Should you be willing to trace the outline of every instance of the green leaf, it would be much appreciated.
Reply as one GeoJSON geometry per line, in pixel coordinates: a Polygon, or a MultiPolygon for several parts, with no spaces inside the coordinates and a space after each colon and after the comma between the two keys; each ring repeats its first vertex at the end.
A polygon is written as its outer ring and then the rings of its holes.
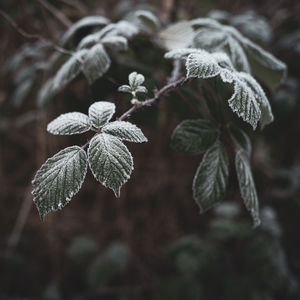
{"type": "Polygon", "coordinates": [[[135,91],[137,93],[148,93],[148,91],[146,87],[144,86],[138,86],[135,91]]]}
{"type": "Polygon", "coordinates": [[[115,121],[105,125],[102,129],[102,132],[118,137],[119,139],[131,142],[139,143],[146,142],[148,141],[146,137],[144,135],[140,128],[139,128],[135,125],[129,122],[125,121],[115,121]]]}
{"type": "Polygon", "coordinates": [[[221,69],[217,62],[211,54],[203,50],[197,50],[197,52],[193,53],[188,56],[186,61],[187,77],[209,78],[217,76],[220,73],[221,69]]]}
{"type": "Polygon", "coordinates": [[[86,49],[82,49],[75,53],[59,70],[53,80],[53,84],[52,88],[59,91],[60,90],[75,78],[81,71],[83,59],[87,53],[88,52],[86,49]]]}
{"type": "Polygon", "coordinates": [[[119,87],[118,90],[119,92],[123,92],[130,93],[132,92],[132,88],[128,85],[123,85],[119,87]]]}
{"type": "Polygon", "coordinates": [[[78,21],[71,26],[66,32],[63,36],[61,40],[61,45],[64,46],[71,44],[72,44],[72,40],[76,33],[81,29],[85,27],[99,26],[103,26],[109,23],[109,20],[101,16],[87,16],[78,21]]]}
{"type": "Polygon", "coordinates": [[[245,38],[243,40],[243,44],[247,53],[250,64],[254,74],[259,78],[265,82],[272,88],[276,87],[286,75],[287,67],[283,62],[279,60],[270,53],[262,49],[262,48],[251,41],[245,38]]]}
{"type": "Polygon", "coordinates": [[[239,74],[239,78],[242,78],[248,85],[252,90],[259,105],[261,110],[260,126],[262,130],[266,124],[267,125],[272,122],[274,118],[270,104],[266,96],[264,91],[257,81],[250,75],[246,73],[240,72],[239,74]]]}
{"type": "Polygon", "coordinates": [[[95,135],[90,142],[88,150],[88,158],[90,167],[95,178],[106,187],[111,188],[114,192],[116,197],[120,197],[120,189],[123,184],[129,180],[133,167],[133,159],[130,152],[120,139],[111,135],[104,133],[95,135]]]}
{"type": "Polygon", "coordinates": [[[172,135],[171,145],[176,151],[181,152],[187,154],[197,154],[207,150],[215,143],[217,138],[219,134],[219,131],[214,123],[206,120],[186,120],[179,124],[175,129],[172,135]]]}
{"type": "Polygon", "coordinates": [[[124,51],[128,49],[128,42],[126,38],[122,36],[107,36],[102,39],[101,42],[105,47],[108,47],[114,50],[119,51],[124,51]]]}
{"type": "Polygon", "coordinates": [[[53,78],[50,78],[43,84],[38,93],[37,100],[38,107],[43,107],[49,104],[56,94],[54,89],[53,88],[53,78]]]}
{"type": "Polygon", "coordinates": [[[237,152],[235,159],[235,163],[238,180],[240,189],[241,195],[244,201],[246,207],[250,212],[252,216],[255,228],[260,224],[258,199],[256,190],[255,185],[252,174],[248,155],[245,150],[241,149],[241,150],[237,152]]]}
{"type": "Polygon", "coordinates": [[[111,61],[102,44],[97,44],[91,48],[88,52],[85,59],[83,66],[83,72],[91,85],[93,83],[105,74],[109,68],[111,64],[111,61]]]}
{"type": "Polygon", "coordinates": [[[244,149],[250,157],[252,150],[251,142],[249,137],[243,130],[236,126],[232,124],[230,124],[229,131],[232,139],[234,143],[238,149],[244,149]]]}
{"type": "Polygon", "coordinates": [[[130,72],[128,79],[129,79],[129,83],[132,89],[135,89],[142,84],[145,80],[144,76],[141,74],[136,73],[138,72],[132,72],[131,74],[130,72]]]}
{"type": "Polygon", "coordinates": [[[160,40],[160,41],[166,49],[171,50],[176,49],[185,48],[189,47],[192,43],[193,38],[194,36],[194,32],[192,27],[188,21],[183,21],[172,24],[163,30],[159,32],[158,36],[160,40]]]}
{"type": "Polygon", "coordinates": [[[72,112],[70,113],[66,113],[61,115],[48,124],[47,129],[48,132],[55,135],[70,135],[83,133],[90,130],[91,128],[91,124],[88,116],[82,113],[78,112],[72,112]]]}
{"type": "Polygon", "coordinates": [[[196,52],[198,50],[191,48],[184,48],[182,49],[175,49],[170,51],[166,53],[165,52],[164,58],[169,59],[186,59],[187,56],[191,54],[196,52]]]}
{"type": "Polygon", "coordinates": [[[242,71],[250,73],[250,68],[248,60],[244,50],[238,41],[231,37],[228,37],[227,42],[228,40],[229,52],[230,56],[233,64],[238,71],[242,71]]]}
{"type": "Polygon", "coordinates": [[[228,158],[225,149],[221,143],[217,142],[206,152],[201,163],[196,172],[193,182],[193,195],[196,202],[200,208],[200,212],[203,212],[212,207],[224,197],[228,180],[229,171],[228,170],[228,158]]]}
{"type": "Polygon", "coordinates": [[[141,23],[140,26],[146,31],[151,30],[149,31],[154,31],[154,32],[158,30],[160,26],[160,22],[158,18],[151,12],[146,10],[138,10],[134,13],[138,18],[141,23]]]}
{"type": "Polygon", "coordinates": [[[237,77],[236,76],[234,83],[234,92],[232,96],[228,101],[229,105],[234,112],[245,121],[252,125],[253,129],[257,128],[257,124],[261,117],[261,112],[260,107],[252,90],[247,84],[247,83],[237,77]]]}
{"type": "Polygon", "coordinates": [[[221,47],[227,40],[227,36],[224,32],[219,30],[220,29],[208,28],[201,28],[195,32],[194,41],[193,39],[193,44],[195,48],[200,48],[209,51],[215,51],[221,47]]]}
{"type": "Polygon", "coordinates": [[[93,126],[98,129],[100,128],[110,121],[115,112],[115,104],[110,102],[104,101],[100,101],[92,104],[89,108],[88,114],[90,119],[93,126]]]}
{"type": "Polygon", "coordinates": [[[34,200],[42,220],[44,220],[45,215],[50,212],[63,208],[79,190],[84,180],[87,169],[87,156],[84,150],[83,150],[78,146],[72,146],[62,150],[46,161],[37,172],[33,181],[33,192],[34,200]]]}

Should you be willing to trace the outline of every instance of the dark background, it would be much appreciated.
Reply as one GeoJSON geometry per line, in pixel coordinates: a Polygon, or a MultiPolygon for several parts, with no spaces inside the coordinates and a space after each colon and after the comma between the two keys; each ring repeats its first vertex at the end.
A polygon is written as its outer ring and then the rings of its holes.
{"type": "MultiPolygon", "coordinates": [[[[253,148],[252,165],[262,212],[262,227],[252,230],[250,217],[242,204],[234,171],[224,201],[227,205],[200,215],[192,196],[191,186],[194,173],[202,156],[184,156],[170,149],[170,137],[175,126],[185,117],[193,117],[192,113],[172,94],[157,106],[136,114],[133,119],[143,130],[150,142],[143,144],[127,144],[134,157],[135,168],[130,180],[121,190],[121,197],[116,199],[112,192],[95,181],[89,170],[82,189],[63,210],[47,215],[45,223],[41,222],[31,196],[31,181],[36,171],[44,161],[65,146],[85,143],[86,137],[68,137],[52,136],[45,131],[47,123],[61,113],[72,111],[86,112],[92,102],[102,100],[113,100],[117,105],[117,116],[126,111],[129,98],[117,92],[118,85],[107,78],[112,77],[120,85],[126,83],[128,74],[135,69],[131,61],[121,67],[114,61],[108,75],[89,88],[82,76],[64,90],[46,110],[35,110],[36,92],[30,93],[19,107],[13,104],[16,88],[15,79],[19,70],[8,72],[4,67],[8,60],[26,43],[35,41],[23,37],[1,17],[0,24],[0,216],[0,299],[238,299],[299,299],[300,267],[299,219],[300,213],[300,153],[299,149],[300,123],[299,83],[300,77],[300,1],[219,1],[173,0],[141,2],[137,1],[48,1],[63,16],[57,17],[40,1],[2,0],[0,6],[25,31],[38,34],[56,43],[66,29],[69,21],[73,22],[87,15],[101,14],[115,21],[127,10],[136,5],[153,9],[164,22],[205,16],[213,9],[225,10],[235,16],[251,10],[264,17],[272,29],[271,39],[262,46],[288,64],[288,79],[274,91],[267,91],[276,120],[263,131],[252,134],[253,148]]],[[[146,85],[149,89],[163,86],[171,68],[162,60],[163,52],[143,39],[132,45],[135,50],[139,71],[146,76],[146,85]]],[[[40,73],[41,82],[47,75],[40,73]]]]}

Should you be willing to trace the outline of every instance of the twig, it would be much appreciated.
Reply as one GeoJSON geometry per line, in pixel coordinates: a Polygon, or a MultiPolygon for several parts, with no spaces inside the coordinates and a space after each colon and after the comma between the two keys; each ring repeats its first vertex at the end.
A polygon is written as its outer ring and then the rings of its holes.
{"type": "Polygon", "coordinates": [[[146,106],[150,106],[159,101],[162,96],[165,96],[169,92],[174,89],[188,82],[193,79],[192,77],[186,78],[187,77],[183,77],[173,82],[169,83],[161,89],[155,93],[155,95],[153,98],[140,102],[133,106],[127,111],[121,115],[118,119],[120,121],[127,119],[132,113],[146,106]]]}
{"type": "Polygon", "coordinates": [[[72,22],[60,11],[53,6],[53,5],[48,2],[44,0],[38,0],[42,6],[52,13],[65,27],[70,28],[72,26],[72,22]]]}
{"type": "Polygon", "coordinates": [[[38,40],[47,44],[54,49],[59,52],[65,54],[72,56],[74,55],[74,53],[57,45],[53,42],[42,37],[41,35],[37,34],[32,34],[25,31],[21,28],[18,25],[9,15],[2,10],[0,8],[0,14],[19,34],[26,38],[30,39],[34,39],[38,40]]]}
{"type": "MultiPolygon", "coordinates": [[[[159,101],[163,96],[167,95],[170,91],[175,89],[194,79],[194,77],[190,77],[186,78],[187,77],[183,77],[173,82],[171,82],[166,85],[162,88],[156,92],[154,97],[149,99],[142,102],[139,101],[128,110],[124,113],[116,120],[121,121],[122,121],[130,117],[132,113],[133,113],[145,106],[151,106],[155,103],[159,101]]],[[[82,149],[85,149],[89,144],[91,139],[81,146],[82,149]]]]}

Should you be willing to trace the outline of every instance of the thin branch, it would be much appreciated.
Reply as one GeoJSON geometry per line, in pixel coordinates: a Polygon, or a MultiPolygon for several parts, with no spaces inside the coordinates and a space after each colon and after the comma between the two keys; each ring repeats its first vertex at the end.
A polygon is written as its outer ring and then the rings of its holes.
{"type": "Polygon", "coordinates": [[[38,40],[47,44],[54,49],[59,52],[65,54],[72,56],[73,56],[74,53],[57,45],[53,42],[42,37],[41,35],[37,34],[32,34],[25,31],[21,28],[18,25],[9,15],[2,10],[0,8],[0,14],[19,34],[28,39],[34,39],[38,40]]]}
{"type": "Polygon", "coordinates": [[[150,99],[146,100],[142,102],[138,102],[127,111],[121,115],[118,119],[120,121],[127,119],[132,113],[146,106],[150,106],[159,101],[162,97],[166,95],[172,90],[192,80],[193,79],[192,77],[186,78],[187,77],[183,77],[179,79],[166,85],[158,91],[156,92],[154,97],[150,99]]]}
{"type": "MultiPolygon", "coordinates": [[[[187,77],[183,77],[173,82],[171,82],[166,85],[162,88],[156,92],[154,97],[149,99],[142,102],[139,101],[128,110],[124,113],[116,120],[121,121],[122,121],[130,117],[133,113],[142,108],[147,106],[151,106],[157,102],[164,96],[165,96],[171,91],[177,88],[194,79],[194,77],[190,77],[186,78],[187,77]]],[[[81,146],[82,149],[85,149],[89,144],[91,139],[81,146]]]]}
{"type": "Polygon", "coordinates": [[[72,26],[72,22],[60,11],[51,4],[48,2],[44,0],[38,0],[41,5],[54,15],[54,17],[60,21],[66,28],[70,28],[72,26]]]}

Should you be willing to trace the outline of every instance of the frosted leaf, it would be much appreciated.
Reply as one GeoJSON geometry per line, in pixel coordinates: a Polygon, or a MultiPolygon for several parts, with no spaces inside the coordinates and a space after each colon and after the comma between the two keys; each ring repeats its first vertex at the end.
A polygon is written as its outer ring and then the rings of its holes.
{"type": "Polygon", "coordinates": [[[20,107],[24,101],[29,95],[31,92],[35,82],[34,78],[30,78],[29,76],[29,78],[20,83],[15,90],[13,94],[13,103],[16,107],[20,107]]]}
{"type": "Polygon", "coordinates": [[[158,18],[151,12],[146,10],[138,10],[134,13],[136,17],[137,16],[141,23],[142,27],[145,27],[142,29],[149,29],[152,31],[156,31],[158,30],[160,26],[160,22],[158,18]]]}
{"type": "Polygon", "coordinates": [[[228,180],[229,171],[228,168],[228,158],[225,150],[222,144],[217,142],[205,153],[204,157],[197,170],[193,182],[193,195],[196,202],[200,208],[200,213],[205,211],[213,206],[223,198],[225,193],[228,180]]]}
{"type": "Polygon", "coordinates": [[[109,23],[109,20],[101,16],[87,16],[78,21],[69,28],[63,36],[61,40],[61,44],[64,46],[67,44],[69,44],[78,30],[85,27],[99,26],[103,26],[109,23]]]}
{"type": "Polygon", "coordinates": [[[50,212],[63,208],[80,189],[85,177],[87,169],[87,156],[84,150],[77,146],[71,146],[73,147],[68,147],[62,150],[46,161],[37,172],[33,181],[32,180],[33,188],[33,199],[36,205],[42,220],[44,220],[45,215],[50,212]]]}
{"type": "Polygon", "coordinates": [[[228,41],[229,51],[231,59],[233,63],[233,64],[238,71],[242,71],[250,73],[250,68],[247,57],[241,45],[234,39],[230,37],[229,36],[228,41]]]}
{"type": "Polygon", "coordinates": [[[38,93],[37,100],[38,98],[37,103],[39,107],[43,107],[47,105],[53,98],[55,94],[55,90],[53,88],[53,78],[50,78],[43,84],[38,93]]]}
{"type": "Polygon", "coordinates": [[[240,191],[246,207],[250,212],[252,216],[255,228],[260,224],[259,211],[259,207],[257,194],[254,181],[253,179],[248,156],[246,150],[240,150],[236,155],[235,159],[235,163],[237,175],[239,183],[240,191]]]}
{"type": "Polygon", "coordinates": [[[185,21],[181,21],[181,22],[176,23],[169,26],[165,29],[159,32],[159,38],[165,48],[169,50],[185,48],[189,47],[192,43],[194,35],[194,31],[192,27],[189,22],[185,21]]]}
{"type": "Polygon", "coordinates": [[[213,19],[209,18],[199,18],[190,21],[191,25],[196,28],[203,27],[213,28],[217,29],[221,29],[223,25],[220,24],[220,23],[213,19]]]}
{"type": "Polygon", "coordinates": [[[221,69],[220,75],[220,79],[221,78],[223,82],[228,83],[232,83],[234,81],[235,77],[233,72],[229,70],[225,69],[221,69]]]}
{"type": "Polygon", "coordinates": [[[117,30],[119,34],[124,36],[128,38],[130,38],[138,34],[139,32],[138,28],[134,25],[125,20],[121,20],[115,24],[117,30]]]}
{"type": "Polygon", "coordinates": [[[194,53],[198,50],[190,48],[189,48],[185,48],[181,49],[175,49],[170,51],[166,53],[165,52],[164,58],[169,59],[181,59],[185,58],[192,53],[194,53]]]}
{"type": "Polygon", "coordinates": [[[88,150],[88,155],[89,165],[93,174],[96,179],[106,187],[110,188],[115,192],[116,197],[120,197],[120,189],[123,184],[129,180],[133,167],[133,159],[130,152],[120,139],[111,135],[104,133],[95,135],[90,142],[88,150]]]}
{"type": "Polygon", "coordinates": [[[217,129],[216,125],[211,122],[206,120],[199,120],[186,120],[179,124],[175,129],[172,135],[171,140],[171,145],[176,151],[187,154],[198,154],[205,151],[209,148],[215,143],[217,138],[219,134],[219,130],[217,129]]]}
{"type": "Polygon", "coordinates": [[[187,77],[191,77],[206,78],[214,77],[220,73],[221,69],[216,61],[211,54],[203,50],[198,50],[197,53],[193,53],[188,56],[186,61],[187,77]]]}
{"type": "Polygon", "coordinates": [[[121,50],[123,51],[128,49],[128,42],[126,38],[121,36],[106,36],[101,40],[102,44],[106,47],[108,47],[114,50],[121,50]]]}
{"type": "Polygon", "coordinates": [[[100,101],[92,104],[89,108],[88,114],[91,122],[94,127],[98,129],[100,128],[110,121],[115,112],[115,104],[110,102],[104,101],[100,101]]]}
{"type": "Polygon", "coordinates": [[[91,84],[101,77],[106,73],[109,68],[111,64],[111,61],[102,44],[97,44],[90,49],[87,54],[83,65],[83,72],[87,78],[89,83],[91,84]]]}
{"type": "Polygon", "coordinates": [[[131,74],[130,72],[128,79],[129,79],[129,83],[132,89],[134,89],[141,85],[141,83],[142,85],[145,79],[143,75],[141,74],[136,73],[138,72],[132,72],[131,74]]]}
{"type": "Polygon", "coordinates": [[[258,82],[250,75],[246,73],[240,72],[239,74],[239,78],[242,78],[248,85],[252,90],[258,103],[259,103],[261,111],[260,125],[261,129],[266,125],[270,124],[274,119],[274,118],[270,104],[266,96],[264,91],[258,82]]]}
{"type": "Polygon", "coordinates": [[[82,64],[81,60],[85,57],[87,53],[87,52],[86,48],[75,53],[67,62],[63,64],[57,73],[53,80],[53,86],[52,86],[54,90],[60,90],[70,82],[81,72],[82,64]]]}
{"type": "Polygon", "coordinates": [[[245,38],[244,39],[244,43],[249,53],[256,60],[262,64],[270,69],[275,70],[280,70],[285,71],[286,69],[286,64],[279,60],[270,53],[265,51],[261,47],[256,44],[245,38]]]}
{"type": "Polygon", "coordinates": [[[90,121],[88,116],[82,113],[78,112],[73,112],[69,113],[66,113],[61,115],[48,124],[47,129],[48,132],[55,135],[70,135],[83,133],[89,130],[90,130],[91,126],[90,121]]]}
{"type": "Polygon", "coordinates": [[[229,128],[229,131],[232,139],[235,145],[238,149],[242,149],[246,151],[246,153],[250,156],[252,151],[252,147],[251,142],[249,137],[243,130],[238,127],[231,124],[229,128]]]}
{"type": "Polygon", "coordinates": [[[118,91],[123,92],[131,93],[132,92],[132,88],[128,85],[123,85],[119,87],[118,90],[118,91]]]}
{"type": "Polygon", "coordinates": [[[196,48],[200,48],[209,51],[213,51],[222,47],[227,41],[227,36],[224,32],[219,30],[220,29],[208,28],[202,28],[198,30],[197,30],[194,37],[193,42],[193,46],[196,48]]]}
{"type": "Polygon", "coordinates": [[[287,68],[286,64],[279,60],[270,53],[265,51],[259,46],[247,39],[243,37],[243,45],[246,51],[248,56],[253,60],[253,64],[258,62],[257,70],[254,70],[257,77],[261,76],[265,73],[263,67],[273,72],[265,75],[262,79],[268,83],[272,87],[276,86],[286,75],[287,68]],[[271,77],[273,78],[268,78],[268,76],[271,77]]]}
{"type": "Polygon", "coordinates": [[[252,125],[253,129],[255,129],[259,120],[261,116],[261,111],[258,103],[253,92],[249,86],[243,81],[237,78],[236,78],[234,82],[234,92],[232,96],[228,101],[229,105],[234,112],[245,121],[252,125]]]}
{"type": "Polygon", "coordinates": [[[148,93],[148,91],[146,87],[144,86],[138,86],[135,90],[136,93],[148,93]]]}
{"type": "Polygon", "coordinates": [[[100,42],[100,39],[98,31],[97,33],[91,34],[83,38],[80,42],[77,47],[78,50],[83,49],[90,48],[96,44],[100,42]]]}
{"type": "Polygon", "coordinates": [[[222,68],[224,68],[228,69],[232,71],[235,71],[235,69],[230,59],[226,53],[222,52],[214,52],[216,53],[211,53],[211,55],[217,62],[222,68]]]}
{"type": "Polygon", "coordinates": [[[135,125],[129,122],[125,121],[115,121],[107,124],[102,128],[102,132],[115,136],[120,139],[123,140],[131,142],[139,143],[146,142],[148,141],[146,137],[144,135],[140,128],[139,128],[135,125]]]}

